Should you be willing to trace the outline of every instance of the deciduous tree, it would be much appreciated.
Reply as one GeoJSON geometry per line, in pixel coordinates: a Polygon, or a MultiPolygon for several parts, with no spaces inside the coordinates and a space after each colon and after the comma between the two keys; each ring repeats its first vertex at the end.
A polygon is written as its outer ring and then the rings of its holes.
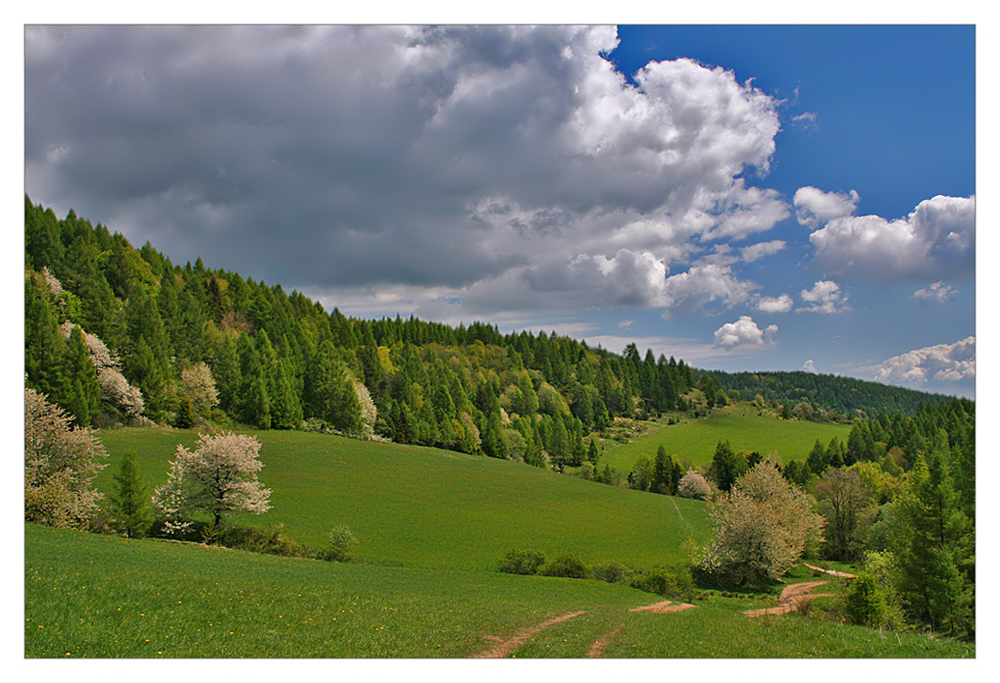
{"type": "Polygon", "coordinates": [[[268,501],[271,491],[258,483],[257,474],[263,465],[258,458],[261,445],[255,437],[230,433],[212,436],[201,434],[197,448],[192,452],[178,444],[176,459],[170,463],[167,483],[156,488],[153,497],[154,505],[169,530],[180,530],[186,527],[196,513],[209,513],[217,527],[226,516],[234,512],[261,514],[271,508],[268,501]]]}
{"type": "Polygon", "coordinates": [[[703,566],[710,571],[724,575],[740,584],[778,578],[799,559],[809,542],[818,538],[823,526],[823,518],[813,512],[806,493],[783,479],[776,464],[767,459],[739,478],[723,500],[713,505],[710,513],[714,526],[714,535],[703,559],[703,566]]]}
{"type": "Polygon", "coordinates": [[[106,465],[99,460],[108,456],[99,439],[86,427],[71,427],[73,417],[56,405],[47,401],[45,395],[26,387],[24,396],[25,444],[25,521],[60,527],[81,527],[86,525],[97,511],[101,494],[92,487],[92,480],[106,465]]]}

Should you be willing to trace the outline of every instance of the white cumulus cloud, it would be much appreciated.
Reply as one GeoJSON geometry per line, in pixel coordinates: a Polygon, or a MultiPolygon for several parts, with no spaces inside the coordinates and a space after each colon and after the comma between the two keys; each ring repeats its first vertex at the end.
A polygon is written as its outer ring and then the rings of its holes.
{"type": "Polygon", "coordinates": [[[830,219],[825,226],[811,234],[810,241],[816,250],[815,264],[829,274],[857,276],[874,280],[913,279],[938,276],[957,277],[972,274],[975,264],[975,198],[939,196],[923,201],[905,218],[890,220],[875,215],[838,217],[830,219]]]}
{"type": "Polygon", "coordinates": [[[813,373],[818,373],[813,359],[808,359],[803,365],[803,369],[808,372],[813,373]]]}
{"type": "Polygon", "coordinates": [[[910,299],[924,301],[935,300],[941,304],[954,299],[958,291],[942,281],[939,281],[932,284],[927,288],[923,288],[916,291],[910,299]]]}
{"type": "Polygon", "coordinates": [[[877,381],[891,383],[920,385],[932,380],[943,382],[954,382],[975,378],[976,354],[976,340],[974,335],[953,344],[941,344],[911,351],[888,359],[874,368],[873,378],[877,381]]]}
{"type": "Polygon", "coordinates": [[[793,197],[793,201],[799,223],[812,227],[817,227],[833,219],[853,214],[860,197],[854,189],[847,193],[828,193],[811,186],[806,186],[798,189],[793,197]]]}
{"type": "Polygon", "coordinates": [[[724,324],[714,333],[716,347],[728,349],[749,348],[761,348],[772,345],[774,341],[774,337],[778,330],[777,325],[771,325],[762,331],[750,316],[741,316],[738,321],[724,324]]]}
{"type": "Polygon", "coordinates": [[[794,304],[792,297],[787,294],[782,294],[777,297],[761,297],[757,300],[756,305],[757,310],[767,313],[785,313],[791,310],[794,304]]]}
{"type": "Polygon", "coordinates": [[[750,245],[740,248],[740,254],[743,261],[749,263],[757,260],[763,257],[777,253],[783,250],[786,246],[786,242],[782,240],[774,240],[750,245]]]}
{"type": "Polygon", "coordinates": [[[806,306],[798,308],[795,312],[809,312],[826,314],[841,313],[851,309],[847,306],[848,297],[841,289],[839,284],[833,281],[823,280],[815,283],[811,289],[802,290],[800,295],[806,306]]]}

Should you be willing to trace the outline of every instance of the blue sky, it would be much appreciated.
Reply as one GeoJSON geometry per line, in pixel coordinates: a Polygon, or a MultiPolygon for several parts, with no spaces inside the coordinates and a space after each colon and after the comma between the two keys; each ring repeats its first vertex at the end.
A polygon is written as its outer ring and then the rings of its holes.
{"type": "Polygon", "coordinates": [[[548,26],[536,27],[154,27],[29,27],[25,34],[25,186],[32,200],[102,222],[139,245],[148,240],[178,263],[195,259],[302,292],[358,316],[410,315],[447,322],[486,320],[511,329],[555,330],[619,352],[629,342],[708,368],[732,370],[812,370],[972,396],[975,382],[975,29],[971,26],[548,26]]]}

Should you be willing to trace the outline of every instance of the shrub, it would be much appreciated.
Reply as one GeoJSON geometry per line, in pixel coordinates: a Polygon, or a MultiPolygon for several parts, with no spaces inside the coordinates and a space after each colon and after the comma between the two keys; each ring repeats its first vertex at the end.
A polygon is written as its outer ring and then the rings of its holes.
{"type": "Polygon", "coordinates": [[[587,578],[588,572],[584,563],[577,558],[571,555],[562,555],[541,567],[538,572],[540,575],[554,577],[579,578],[587,578]]]}
{"type": "Polygon", "coordinates": [[[606,565],[595,566],[591,570],[591,577],[594,579],[616,584],[626,584],[630,571],[623,565],[617,562],[613,562],[606,565]]]}
{"type": "Polygon", "coordinates": [[[288,557],[298,557],[308,553],[297,543],[286,537],[283,532],[283,525],[279,524],[268,530],[253,528],[230,526],[213,531],[213,540],[224,547],[243,550],[251,552],[277,555],[288,557]]]}
{"type": "Polygon", "coordinates": [[[711,497],[712,492],[711,487],[703,476],[693,470],[689,470],[678,482],[677,494],[679,497],[702,500],[706,500],[711,497]]]}
{"type": "Polygon", "coordinates": [[[327,535],[329,545],[326,553],[324,559],[331,561],[342,562],[351,560],[350,551],[359,543],[346,524],[341,524],[331,528],[327,535]]]}
{"type": "Polygon", "coordinates": [[[526,551],[517,549],[512,549],[499,561],[498,570],[502,572],[523,575],[532,575],[536,574],[545,561],[544,555],[539,552],[531,550],[526,551]]]}
{"type": "Polygon", "coordinates": [[[641,590],[672,598],[688,600],[692,599],[694,592],[694,582],[690,567],[686,565],[675,565],[667,567],[658,567],[653,569],[637,572],[631,576],[628,582],[630,586],[641,590]]]}

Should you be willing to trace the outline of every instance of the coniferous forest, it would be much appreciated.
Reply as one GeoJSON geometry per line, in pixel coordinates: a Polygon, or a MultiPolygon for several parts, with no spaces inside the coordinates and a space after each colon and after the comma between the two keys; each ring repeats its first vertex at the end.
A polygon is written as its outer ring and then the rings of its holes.
{"type": "Polygon", "coordinates": [[[363,320],[325,309],[302,294],[197,262],[178,266],[148,243],[136,250],[124,236],[70,212],[64,219],[25,198],[25,369],[28,385],[48,395],[84,425],[134,424],[149,421],[186,427],[204,421],[277,429],[315,429],[513,459],[540,466],[580,465],[591,448],[586,436],[607,428],[616,417],[647,418],[668,411],[697,409],[688,394],[696,387],[708,408],[735,400],[764,402],[788,417],[846,422],[854,419],[861,427],[847,446],[853,459],[877,442],[913,453],[918,439],[935,438],[926,416],[947,397],[846,378],[804,373],[728,373],[699,371],[674,358],[657,357],[630,344],[621,355],[555,334],[501,333],[495,326],[479,322],[453,327],[409,317],[363,320]]]}

